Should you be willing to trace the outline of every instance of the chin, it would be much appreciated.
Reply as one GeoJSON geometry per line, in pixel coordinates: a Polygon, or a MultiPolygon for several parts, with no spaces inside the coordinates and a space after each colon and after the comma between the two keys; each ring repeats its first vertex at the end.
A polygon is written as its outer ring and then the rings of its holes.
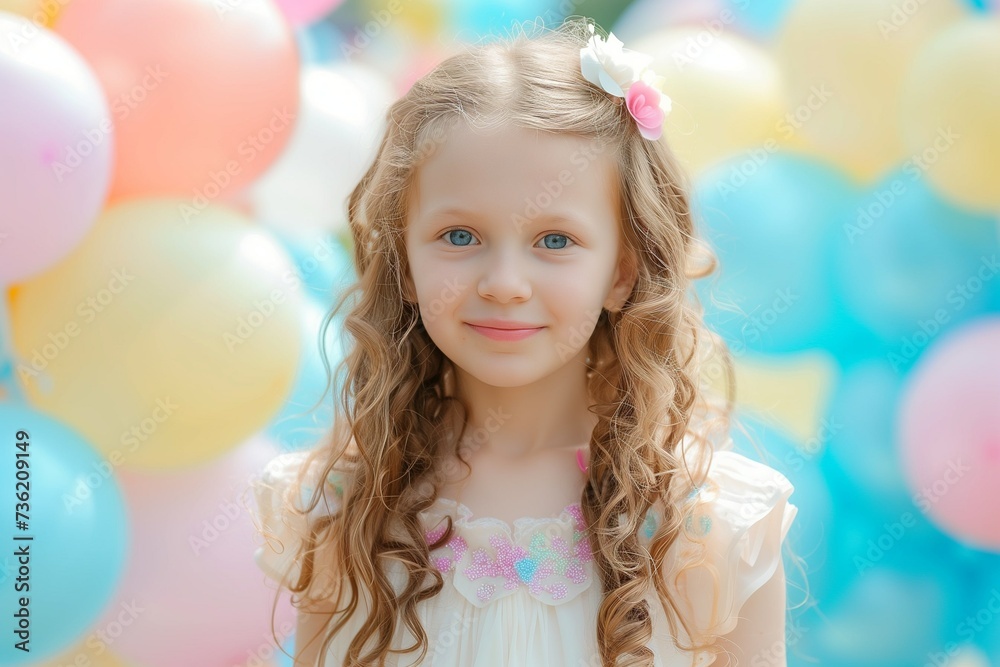
{"type": "Polygon", "coordinates": [[[515,387],[529,385],[541,379],[550,371],[541,367],[537,364],[526,358],[515,364],[499,355],[492,362],[486,362],[481,358],[468,363],[462,363],[462,361],[456,361],[456,365],[465,373],[474,377],[481,382],[487,385],[497,387],[515,387]]]}

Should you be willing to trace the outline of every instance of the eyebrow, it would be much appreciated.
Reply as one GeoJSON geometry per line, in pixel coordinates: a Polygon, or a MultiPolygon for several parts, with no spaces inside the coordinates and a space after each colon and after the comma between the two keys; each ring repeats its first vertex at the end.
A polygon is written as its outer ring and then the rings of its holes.
{"type": "MultiPolygon", "coordinates": [[[[545,222],[559,222],[571,224],[586,228],[587,224],[584,220],[570,215],[543,212],[539,216],[531,217],[525,214],[518,214],[520,218],[526,221],[528,226],[545,222]]],[[[465,217],[474,219],[478,221],[484,219],[482,215],[475,211],[458,207],[447,207],[432,212],[422,217],[427,221],[431,221],[440,217],[450,216],[465,217]]]]}

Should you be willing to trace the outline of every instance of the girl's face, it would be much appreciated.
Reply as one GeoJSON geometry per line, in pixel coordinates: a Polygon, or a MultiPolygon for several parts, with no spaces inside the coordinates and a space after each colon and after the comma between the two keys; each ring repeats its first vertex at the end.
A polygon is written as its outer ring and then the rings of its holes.
{"type": "Polygon", "coordinates": [[[417,172],[410,199],[405,239],[411,274],[408,285],[430,338],[457,367],[491,386],[510,387],[533,383],[573,361],[581,364],[602,308],[619,308],[630,293],[633,281],[619,261],[621,248],[614,165],[604,146],[577,136],[547,134],[508,125],[487,135],[460,121],[417,172]],[[511,326],[535,328],[530,335],[505,339],[469,325],[489,319],[512,322],[511,326]]]}

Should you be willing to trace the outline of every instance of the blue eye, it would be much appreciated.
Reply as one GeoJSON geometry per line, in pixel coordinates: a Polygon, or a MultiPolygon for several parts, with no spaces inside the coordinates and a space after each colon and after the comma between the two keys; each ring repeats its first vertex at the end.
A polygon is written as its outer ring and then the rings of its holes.
{"type": "MultiPolygon", "coordinates": [[[[446,237],[450,239],[452,234],[460,233],[467,237],[472,238],[468,231],[460,229],[455,229],[444,233],[442,236],[446,237]]],[[[463,246],[466,244],[458,243],[459,246],[463,246]]]]}
{"type": "MultiPolygon", "coordinates": [[[[470,244],[464,243],[451,243],[455,238],[450,235],[461,234],[460,238],[464,238],[468,237],[468,239],[474,238],[468,230],[460,229],[455,229],[444,232],[441,237],[449,240],[449,243],[458,247],[466,247],[470,244]]],[[[555,233],[551,233],[543,237],[543,241],[552,237],[563,240],[561,244],[559,242],[554,246],[546,244],[546,249],[564,249],[568,243],[573,243],[566,235],[555,233]]]]}
{"type": "MultiPolygon", "coordinates": [[[[561,238],[566,242],[570,242],[568,238],[565,235],[553,233],[551,234],[547,234],[542,240],[547,239],[551,237],[561,238]]],[[[555,248],[553,248],[550,246],[545,246],[550,249],[562,249],[565,247],[565,243],[555,248]]]]}

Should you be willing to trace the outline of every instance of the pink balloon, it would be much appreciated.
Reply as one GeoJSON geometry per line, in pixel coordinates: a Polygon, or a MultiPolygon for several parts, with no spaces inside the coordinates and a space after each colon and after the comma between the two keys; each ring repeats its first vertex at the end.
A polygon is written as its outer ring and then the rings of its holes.
{"type": "MultiPolygon", "coordinates": [[[[228,665],[265,663],[280,652],[271,633],[271,614],[276,588],[252,560],[254,551],[261,543],[244,503],[254,508],[249,483],[280,450],[260,434],[213,463],[178,473],[150,474],[120,469],[116,472],[125,495],[133,531],[128,563],[118,592],[94,630],[102,630],[116,654],[142,667],[175,667],[179,665],[228,665]]],[[[294,610],[284,594],[274,616],[274,629],[283,645],[294,631],[294,610]]]]}
{"type": "Polygon", "coordinates": [[[95,221],[103,205],[111,179],[114,138],[109,109],[100,82],[80,55],[58,35],[20,16],[0,11],[0,130],[2,134],[0,158],[0,285],[28,278],[62,259],[81,241],[95,221]]]}
{"type": "Polygon", "coordinates": [[[276,3],[289,21],[296,25],[305,25],[313,22],[325,16],[341,4],[342,0],[276,0],[276,3]]]}
{"type": "Polygon", "coordinates": [[[143,0],[74,0],[65,7],[54,28],[82,53],[101,80],[112,112],[118,141],[111,199],[155,195],[174,195],[189,198],[195,204],[223,198],[255,179],[273,162],[290,137],[298,110],[298,54],[290,26],[271,0],[143,0]]]}
{"type": "Polygon", "coordinates": [[[995,514],[1000,504],[1000,393],[1000,316],[978,319],[947,335],[930,350],[913,371],[902,399],[899,417],[900,438],[906,475],[918,506],[945,531],[980,548],[1000,551],[1000,522],[995,514]]]}

